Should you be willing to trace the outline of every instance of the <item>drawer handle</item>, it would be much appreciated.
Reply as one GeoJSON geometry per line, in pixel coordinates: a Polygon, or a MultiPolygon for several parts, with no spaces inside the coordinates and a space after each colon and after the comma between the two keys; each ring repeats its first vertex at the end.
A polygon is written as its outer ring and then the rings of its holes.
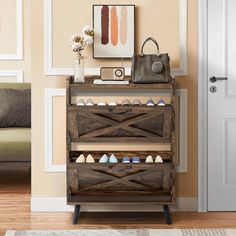
{"type": "Polygon", "coordinates": [[[119,112],[115,112],[112,108],[107,109],[110,111],[108,112],[111,112],[115,114],[125,114],[133,111],[131,110],[133,109],[128,109],[124,111],[119,112]]]}
{"type": "MultiPolygon", "coordinates": [[[[132,169],[132,166],[128,165],[123,168],[124,169],[132,169]]],[[[113,169],[114,165],[110,165],[109,164],[108,169],[113,169]]]]}

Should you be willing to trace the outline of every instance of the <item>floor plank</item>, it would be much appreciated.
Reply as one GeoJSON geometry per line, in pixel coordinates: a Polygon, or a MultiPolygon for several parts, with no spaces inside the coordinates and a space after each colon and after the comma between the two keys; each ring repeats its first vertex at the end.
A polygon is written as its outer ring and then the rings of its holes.
{"type": "Polygon", "coordinates": [[[4,235],[6,230],[13,229],[76,229],[87,228],[91,229],[104,228],[104,229],[111,228],[213,228],[217,227],[222,228],[236,228],[236,212],[227,212],[195,213],[172,213],[174,224],[170,226],[166,225],[163,217],[161,213],[146,213],[142,212],[128,213],[124,213],[118,212],[114,213],[110,212],[105,213],[85,212],[81,213],[78,225],[71,225],[72,213],[30,213],[30,183],[28,171],[23,169],[18,171],[12,170],[4,170],[0,169],[0,236],[4,235]]]}

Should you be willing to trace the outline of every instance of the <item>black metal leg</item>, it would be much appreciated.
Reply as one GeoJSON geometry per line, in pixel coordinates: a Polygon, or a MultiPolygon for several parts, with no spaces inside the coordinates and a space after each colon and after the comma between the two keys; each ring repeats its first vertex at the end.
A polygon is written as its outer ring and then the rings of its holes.
{"type": "Polygon", "coordinates": [[[73,224],[77,224],[80,212],[80,205],[76,205],[74,211],[73,220],[73,224]]]}
{"type": "Polygon", "coordinates": [[[172,221],[169,209],[169,206],[167,205],[163,205],[164,215],[164,216],[166,219],[166,223],[168,224],[172,224],[172,221]]]}

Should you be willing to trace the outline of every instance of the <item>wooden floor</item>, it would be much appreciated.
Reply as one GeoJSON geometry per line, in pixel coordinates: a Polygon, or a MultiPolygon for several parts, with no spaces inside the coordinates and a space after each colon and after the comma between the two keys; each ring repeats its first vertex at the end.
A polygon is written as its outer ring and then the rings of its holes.
{"type": "Polygon", "coordinates": [[[201,227],[205,228],[218,227],[236,228],[236,212],[232,213],[172,213],[174,224],[170,226],[166,225],[161,213],[85,213],[81,213],[80,219],[78,225],[71,225],[72,213],[30,213],[30,186],[29,175],[26,170],[17,171],[3,170],[0,169],[0,236],[4,235],[6,230],[11,229],[69,229],[92,228],[155,228],[197,228],[201,227]]]}

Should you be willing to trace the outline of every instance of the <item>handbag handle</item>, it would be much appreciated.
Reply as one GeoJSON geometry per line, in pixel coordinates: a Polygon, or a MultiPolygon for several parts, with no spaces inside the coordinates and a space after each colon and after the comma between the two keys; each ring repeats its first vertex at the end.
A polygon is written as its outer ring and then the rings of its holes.
{"type": "Polygon", "coordinates": [[[141,50],[141,56],[144,56],[143,50],[145,45],[148,41],[151,41],[156,45],[157,49],[157,55],[159,56],[160,55],[159,46],[157,42],[153,37],[150,37],[146,39],[143,43],[141,50]]]}

